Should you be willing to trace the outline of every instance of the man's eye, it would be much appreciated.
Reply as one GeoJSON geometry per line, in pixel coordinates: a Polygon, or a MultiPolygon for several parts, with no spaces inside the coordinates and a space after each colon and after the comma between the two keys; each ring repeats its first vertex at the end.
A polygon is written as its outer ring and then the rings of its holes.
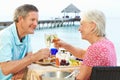
{"type": "Polygon", "coordinates": [[[32,19],[33,22],[35,19],[32,19]]]}

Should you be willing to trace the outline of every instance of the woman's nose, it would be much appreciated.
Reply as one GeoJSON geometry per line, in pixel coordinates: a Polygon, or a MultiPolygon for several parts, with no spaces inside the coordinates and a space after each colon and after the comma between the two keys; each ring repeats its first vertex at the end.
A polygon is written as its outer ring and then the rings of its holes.
{"type": "Polygon", "coordinates": [[[78,31],[82,30],[81,29],[81,27],[79,25],[78,31]]]}

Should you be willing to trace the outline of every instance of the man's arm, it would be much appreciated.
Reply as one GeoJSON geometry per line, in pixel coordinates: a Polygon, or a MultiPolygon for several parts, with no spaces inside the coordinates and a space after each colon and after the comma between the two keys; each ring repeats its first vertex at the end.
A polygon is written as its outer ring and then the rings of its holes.
{"type": "Polygon", "coordinates": [[[45,48],[41,49],[37,52],[32,54],[32,53],[29,54],[22,59],[20,60],[10,61],[1,63],[1,66],[0,64],[3,74],[6,75],[11,74],[9,73],[13,74],[17,72],[18,72],[26,67],[32,63],[37,61],[41,59],[49,57],[50,53],[49,49],[48,48],[45,48]]]}
{"type": "Polygon", "coordinates": [[[34,54],[30,54],[26,56],[22,59],[20,60],[11,61],[3,62],[1,64],[1,68],[4,75],[7,75],[11,73],[14,74],[18,72],[26,67],[34,61],[31,60],[31,56],[34,54]]]}

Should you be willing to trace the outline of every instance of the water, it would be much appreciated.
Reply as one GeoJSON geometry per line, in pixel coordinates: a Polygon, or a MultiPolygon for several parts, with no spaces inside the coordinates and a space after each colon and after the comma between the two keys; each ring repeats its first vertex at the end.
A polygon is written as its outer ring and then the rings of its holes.
{"type": "Polygon", "coordinates": [[[36,51],[40,48],[41,48],[45,47],[44,34],[48,33],[46,34],[50,33],[48,34],[56,33],[60,39],[61,39],[77,47],[87,48],[89,43],[87,41],[83,40],[81,40],[80,36],[81,38],[81,36],[78,30],[79,25],[74,25],[76,26],[69,26],[63,27],[51,28],[53,29],[50,28],[46,29],[36,30],[34,35],[32,35],[32,45],[36,47],[33,47],[33,50],[36,51]],[[37,43],[38,44],[35,43],[36,41],[37,43]]]}

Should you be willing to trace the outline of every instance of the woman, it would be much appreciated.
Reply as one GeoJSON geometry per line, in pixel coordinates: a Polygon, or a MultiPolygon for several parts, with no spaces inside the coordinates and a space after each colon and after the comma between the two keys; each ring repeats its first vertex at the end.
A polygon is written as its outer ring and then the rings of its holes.
{"type": "Polygon", "coordinates": [[[77,48],[61,40],[56,41],[54,42],[56,47],[59,48],[61,47],[66,49],[66,50],[70,52],[75,56],[79,58],[83,59],[83,63],[80,67],[80,72],[76,77],[77,80],[89,80],[90,74],[91,76],[92,67],[95,66],[116,66],[116,54],[115,49],[113,43],[106,38],[105,31],[105,26],[106,22],[105,21],[105,17],[103,13],[103,12],[96,10],[89,10],[91,11],[87,11],[83,13],[82,12],[81,18],[79,30],[81,34],[82,39],[86,40],[91,44],[88,48],[87,50],[84,50],[80,48],[77,48]]]}

